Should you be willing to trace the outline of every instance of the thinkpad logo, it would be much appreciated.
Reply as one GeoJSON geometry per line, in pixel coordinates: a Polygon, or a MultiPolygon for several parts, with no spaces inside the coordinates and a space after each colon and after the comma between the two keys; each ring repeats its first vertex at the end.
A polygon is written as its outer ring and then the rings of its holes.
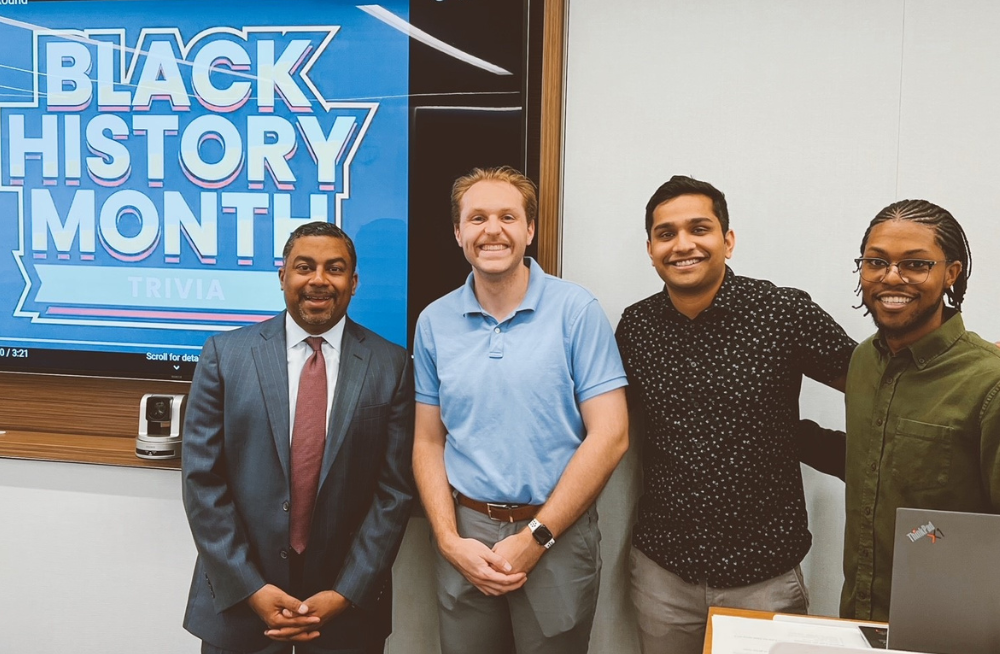
{"type": "Polygon", "coordinates": [[[912,542],[915,542],[921,538],[925,537],[929,537],[932,543],[935,543],[938,538],[943,538],[943,532],[934,526],[932,522],[928,522],[928,523],[912,530],[906,537],[912,542]]]}

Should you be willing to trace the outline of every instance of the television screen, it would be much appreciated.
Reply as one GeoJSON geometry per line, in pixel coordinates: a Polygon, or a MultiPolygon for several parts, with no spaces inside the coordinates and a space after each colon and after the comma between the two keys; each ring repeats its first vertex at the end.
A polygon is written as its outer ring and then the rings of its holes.
{"type": "Polygon", "coordinates": [[[297,226],[315,219],[337,223],[356,241],[360,284],[349,313],[354,319],[405,347],[417,312],[436,297],[461,283],[466,267],[450,235],[448,185],[473,165],[513,164],[531,174],[537,135],[527,126],[537,100],[529,70],[533,41],[526,27],[537,19],[539,3],[387,0],[376,5],[312,0],[36,1],[0,6],[0,369],[189,380],[205,339],[213,333],[266,319],[284,308],[277,275],[284,240],[297,226]]]}

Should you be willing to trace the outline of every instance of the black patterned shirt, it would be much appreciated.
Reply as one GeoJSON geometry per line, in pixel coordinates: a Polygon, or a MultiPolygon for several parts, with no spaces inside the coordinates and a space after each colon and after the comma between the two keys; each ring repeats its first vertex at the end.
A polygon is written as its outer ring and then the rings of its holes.
{"type": "Polygon", "coordinates": [[[761,582],[788,571],[801,561],[811,545],[795,436],[799,423],[799,395],[803,374],[826,384],[845,375],[855,342],[803,291],[736,275],[727,267],[725,279],[712,304],[692,320],[677,311],[665,290],[625,309],[616,334],[632,390],[644,417],[643,488],[632,544],[655,562],[690,583],[705,582],[711,587],[726,588],[761,582]]]}

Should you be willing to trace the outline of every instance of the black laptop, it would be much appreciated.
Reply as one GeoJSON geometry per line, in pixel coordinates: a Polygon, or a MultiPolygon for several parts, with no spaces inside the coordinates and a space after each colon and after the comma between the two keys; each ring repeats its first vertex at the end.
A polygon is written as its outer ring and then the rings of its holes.
{"type": "Polygon", "coordinates": [[[893,569],[889,623],[888,646],[892,649],[940,654],[1000,654],[1000,515],[979,514],[899,508],[896,515],[893,569]]]}

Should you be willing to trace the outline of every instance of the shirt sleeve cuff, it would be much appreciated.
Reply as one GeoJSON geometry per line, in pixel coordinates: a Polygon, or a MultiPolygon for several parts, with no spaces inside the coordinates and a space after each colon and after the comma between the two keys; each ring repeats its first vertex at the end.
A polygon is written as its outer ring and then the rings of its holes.
{"type": "Polygon", "coordinates": [[[439,396],[433,395],[417,392],[416,391],[415,396],[416,402],[423,404],[435,406],[440,406],[439,396]]]}
{"type": "Polygon", "coordinates": [[[613,390],[624,387],[628,385],[628,379],[623,375],[601,383],[595,386],[580,391],[577,395],[577,402],[582,403],[588,400],[613,390]]]}

